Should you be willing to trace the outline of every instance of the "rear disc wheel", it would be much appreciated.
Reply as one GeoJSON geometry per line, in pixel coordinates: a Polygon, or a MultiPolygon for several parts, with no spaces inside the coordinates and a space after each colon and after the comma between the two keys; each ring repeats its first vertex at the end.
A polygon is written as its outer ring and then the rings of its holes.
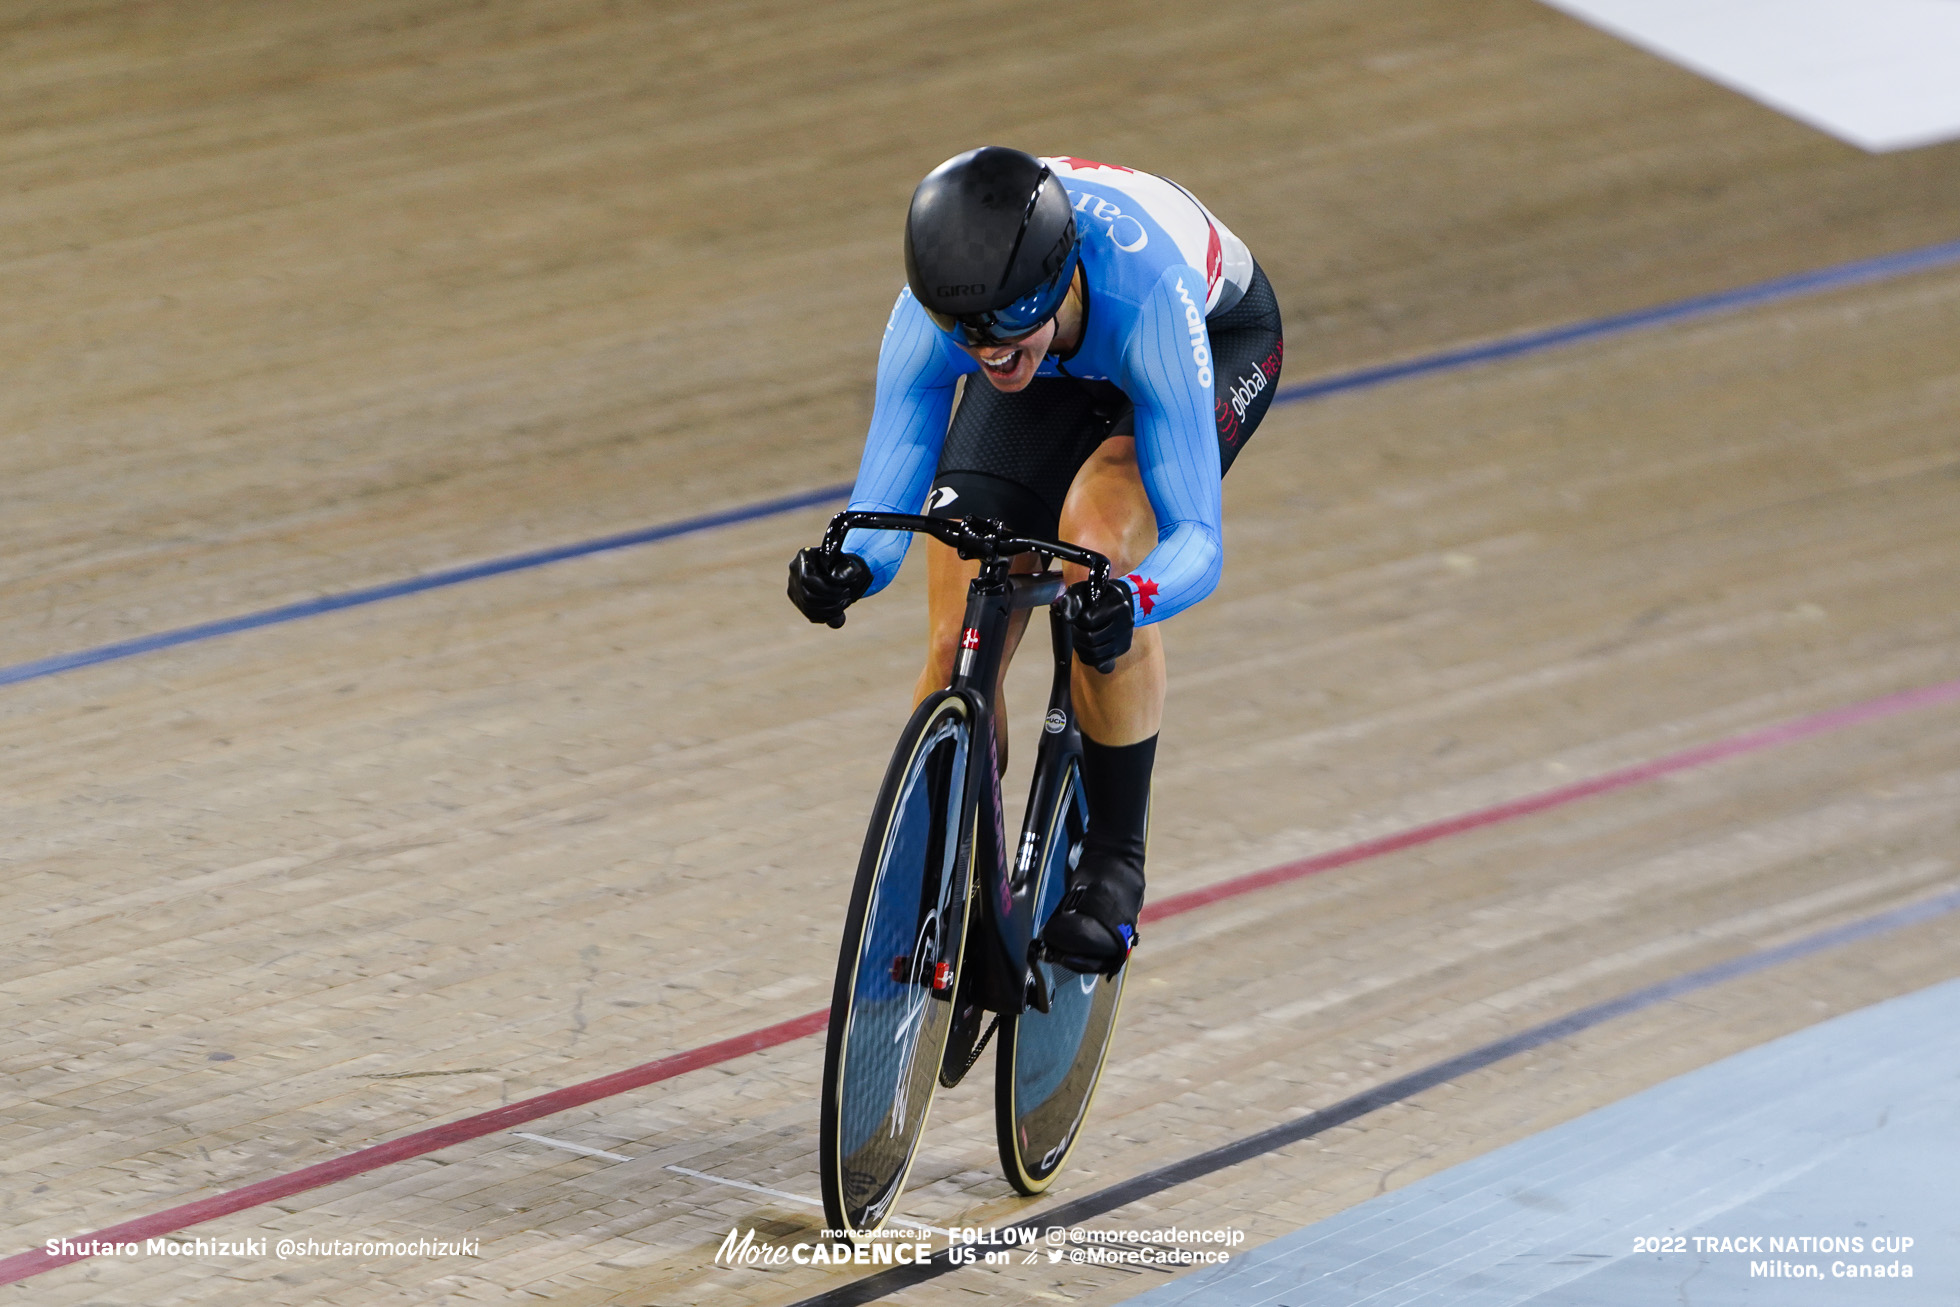
{"type": "MultiPolygon", "coordinates": [[[[1004,1175],[1019,1193],[1032,1196],[1046,1190],[1071,1153],[1087,1115],[1111,1043],[1128,964],[1112,976],[1084,975],[1044,960],[1034,964],[1043,969],[1052,1001],[1047,1014],[1033,1007],[1000,1020],[996,1094],[997,1139],[1004,1175]]],[[[1079,858],[1088,815],[1077,768],[1073,764],[1049,815],[1035,915],[1037,938],[1062,897],[1069,872],[1079,858]]]]}

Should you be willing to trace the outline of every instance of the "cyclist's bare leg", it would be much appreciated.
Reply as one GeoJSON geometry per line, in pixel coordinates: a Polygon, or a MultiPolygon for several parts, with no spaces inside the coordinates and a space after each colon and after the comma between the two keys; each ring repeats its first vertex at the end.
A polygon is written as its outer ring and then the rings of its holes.
{"type": "MultiPolygon", "coordinates": [[[[1071,677],[1083,745],[1081,778],[1089,808],[1089,825],[1079,864],[1071,870],[1065,895],[1042,932],[1047,946],[1093,970],[1110,970],[1128,957],[1145,889],[1144,860],[1151,774],[1167,685],[1161,637],[1155,625],[1136,629],[1131,647],[1106,676],[1077,660],[1071,677]]],[[[1062,538],[1105,554],[1117,574],[1131,573],[1156,542],[1156,520],[1138,473],[1133,437],[1107,439],[1078,472],[1065,502],[1060,527],[1062,538]]]]}
{"type": "MultiPolygon", "coordinates": [[[[922,536],[918,542],[927,550],[928,648],[926,662],[915,688],[914,705],[950,683],[961,635],[969,584],[978,573],[979,563],[960,560],[954,548],[922,536]]],[[[1005,650],[993,698],[997,753],[1000,768],[1006,768],[1008,749],[1007,711],[1004,698],[1006,670],[1026,629],[1030,611],[1020,610],[1010,613],[1005,650]]],[[[1037,559],[1024,554],[1013,561],[1014,572],[1034,571],[1037,559]]]]}
{"type": "MultiPolygon", "coordinates": [[[[1133,437],[1114,437],[1105,441],[1076,474],[1061,514],[1060,538],[1107,555],[1112,563],[1112,576],[1132,571],[1156,543],[1156,521],[1137,468],[1133,437]]],[[[1071,682],[1080,725],[1090,738],[1110,747],[1134,744],[1159,733],[1166,691],[1166,672],[1160,633],[1155,625],[1137,628],[1131,648],[1106,676],[1077,661],[1071,682]]],[[[1083,569],[1065,565],[1064,572],[1070,584],[1087,578],[1083,569]]]]}

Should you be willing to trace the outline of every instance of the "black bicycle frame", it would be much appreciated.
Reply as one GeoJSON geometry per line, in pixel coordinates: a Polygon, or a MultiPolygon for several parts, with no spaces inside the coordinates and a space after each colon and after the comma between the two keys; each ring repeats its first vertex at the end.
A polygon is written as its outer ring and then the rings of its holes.
{"type": "Polygon", "coordinates": [[[1045,1012],[1049,1004],[1043,975],[1033,963],[1035,897],[1049,832],[1041,827],[1072,762],[1081,756],[1081,739],[1072,706],[1071,677],[1074,654],[1070,606],[1061,575],[1045,567],[1057,558],[1088,568],[1093,586],[1106,583],[1111,565],[1103,555],[1062,542],[1015,538],[990,519],[937,519],[908,514],[845,512],[833,518],[822,547],[835,553],[850,528],[902,530],[931,535],[983,565],[969,588],[960,644],[948,692],[968,699],[976,725],[961,819],[962,840],[976,841],[965,863],[979,876],[980,930],[970,930],[959,984],[968,1001],[1000,1013],[1020,1013],[1032,1004],[1045,1012]],[[1010,863],[1006,841],[992,697],[1001,667],[1012,612],[1048,606],[1054,668],[1022,837],[1010,863]],[[1031,574],[1012,574],[1013,557],[1031,553],[1040,559],[1044,570],[1031,574]]]}

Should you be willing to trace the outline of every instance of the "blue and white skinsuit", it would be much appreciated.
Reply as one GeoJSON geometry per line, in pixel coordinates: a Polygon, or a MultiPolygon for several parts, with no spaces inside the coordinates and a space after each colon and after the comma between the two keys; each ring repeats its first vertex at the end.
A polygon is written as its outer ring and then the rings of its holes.
{"type": "MultiPolygon", "coordinates": [[[[1158,543],[1127,578],[1138,626],[1162,620],[1202,600],[1216,585],[1222,566],[1220,453],[1214,415],[1214,372],[1205,321],[1233,307],[1249,285],[1254,263],[1244,244],[1184,189],[1153,175],[1070,157],[1044,158],[1073,201],[1089,305],[1084,340],[1066,362],[1046,356],[1036,375],[1112,381],[1133,403],[1137,465],[1158,524],[1158,543]]],[[[932,322],[907,289],[901,292],[888,320],[879,357],[874,412],[852,499],[853,511],[921,512],[946,435],[958,378],[980,372],[980,366],[932,322]]],[[[910,533],[853,530],[843,546],[870,565],[873,594],[896,576],[911,538],[910,533]]]]}

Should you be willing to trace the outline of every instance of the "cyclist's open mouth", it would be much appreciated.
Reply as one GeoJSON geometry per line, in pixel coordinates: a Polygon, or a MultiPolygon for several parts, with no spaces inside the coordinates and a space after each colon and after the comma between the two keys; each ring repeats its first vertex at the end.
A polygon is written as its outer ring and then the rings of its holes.
{"type": "Polygon", "coordinates": [[[997,359],[981,359],[982,365],[995,374],[1004,376],[1011,375],[1017,368],[1023,352],[1019,349],[1015,349],[997,359]]]}

